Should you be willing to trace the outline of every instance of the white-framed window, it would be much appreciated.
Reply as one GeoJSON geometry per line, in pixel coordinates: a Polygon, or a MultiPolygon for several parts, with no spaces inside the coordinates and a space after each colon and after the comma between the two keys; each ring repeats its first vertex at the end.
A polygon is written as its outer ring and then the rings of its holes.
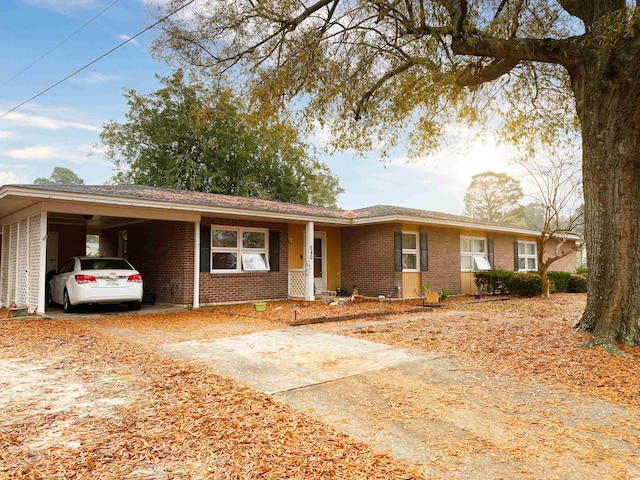
{"type": "Polygon", "coordinates": [[[402,232],[402,272],[419,272],[419,262],[418,247],[419,243],[418,236],[418,232],[402,232]]]}
{"type": "Polygon", "coordinates": [[[461,271],[469,271],[490,270],[491,266],[488,260],[488,243],[486,238],[479,237],[461,236],[460,241],[461,271]]]}
{"type": "Polygon", "coordinates": [[[228,273],[246,271],[266,271],[270,269],[268,258],[268,229],[221,226],[211,226],[211,272],[228,273]]]}
{"type": "Polygon", "coordinates": [[[538,271],[537,258],[537,246],[536,242],[518,241],[518,271],[538,271]]]}

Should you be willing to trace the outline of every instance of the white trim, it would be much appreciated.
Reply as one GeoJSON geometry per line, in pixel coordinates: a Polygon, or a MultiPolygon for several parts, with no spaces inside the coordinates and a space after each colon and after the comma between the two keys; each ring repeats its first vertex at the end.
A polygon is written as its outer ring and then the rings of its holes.
{"type": "Polygon", "coordinates": [[[42,211],[40,215],[40,236],[41,234],[40,242],[39,263],[40,267],[39,276],[39,284],[38,303],[36,313],[40,314],[44,314],[46,309],[46,290],[45,285],[46,281],[47,259],[46,253],[48,231],[47,228],[47,211],[42,211]]]}
{"type": "Polygon", "coordinates": [[[200,276],[200,221],[196,221],[194,224],[194,272],[193,290],[192,309],[198,309],[200,305],[199,304],[200,276]]]}
{"type": "Polygon", "coordinates": [[[314,287],[314,233],[314,222],[310,221],[306,223],[305,249],[306,253],[305,258],[305,299],[312,302],[315,298],[314,287]]]}
{"type": "Polygon", "coordinates": [[[488,260],[488,239],[485,237],[477,237],[465,235],[460,235],[460,245],[463,239],[471,240],[471,251],[464,251],[460,247],[460,268],[461,272],[472,272],[490,269],[490,263],[488,260]],[[475,241],[484,241],[484,251],[476,251],[474,248],[475,241]],[[471,269],[466,268],[462,268],[462,257],[469,258],[471,262],[471,269]],[[480,268],[482,267],[486,267],[488,264],[489,268],[480,268]]]}
{"type": "MultiPolygon", "coordinates": [[[[322,231],[316,231],[314,234],[314,239],[317,238],[321,240],[321,249],[322,275],[321,280],[323,285],[326,287],[327,285],[327,237],[326,232],[322,231]]],[[[314,288],[315,286],[315,278],[321,278],[315,276],[315,262],[314,265],[314,288]]],[[[315,246],[314,244],[314,261],[315,259],[315,246]]]]}
{"type": "Polygon", "coordinates": [[[211,225],[210,252],[211,260],[210,273],[227,273],[229,274],[247,272],[266,272],[270,271],[269,254],[269,230],[265,228],[246,227],[226,225],[211,225]],[[257,270],[251,269],[243,269],[242,253],[259,253],[265,255],[266,263],[266,269],[261,269],[257,270]],[[213,243],[214,239],[214,230],[225,231],[232,231],[236,232],[236,247],[214,247],[213,243]],[[236,269],[214,269],[213,253],[232,253],[236,254],[236,269]],[[258,232],[264,234],[265,240],[265,248],[249,248],[243,247],[242,238],[244,232],[258,232]]]}
{"type": "Polygon", "coordinates": [[[518,272],[534,271],[538,271],[538,249],[537,242],[529,241],[525,241],[517,240],[518,248],[518,263],[520,259],[524,259],[525,268],[523,269],[518,265],[518,272]],[[527,245],[534,245],[534,253],[530,254],[526,253],[527,245]],[[534,259],[534,269],[527,268],[528,259],[534,259]],[[524,247],[525,253],[523,254],[519,253],[521,243],[524,247]]]}
{"type": "Polygon", "coordinates": [[[402,236],[407,235],[411,235],[415,236],[416,242],[416,249],[405,249],[403,245],[404,242],[402,237],[402,262],[403,266],[402,273],[411,273],[420,272],[420,237],[419,232],[415,231],[402,231],[402,236]],[[409,255],[416,255],[416,269],[404,269],[404,254],[409,255]]]}

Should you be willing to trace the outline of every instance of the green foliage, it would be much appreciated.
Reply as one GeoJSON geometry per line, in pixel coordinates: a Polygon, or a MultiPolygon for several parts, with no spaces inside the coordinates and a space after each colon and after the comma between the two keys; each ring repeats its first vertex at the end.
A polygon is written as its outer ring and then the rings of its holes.
{"type": "Polygon", "coordinates": [[[106,155],[114,162],[117,172],[113,179],[117,183],[138,184],[259,198],[319,206],[336,207],[336,196],[343,191],[336,176],[322,163],[308,154],[308,146],[303,143],[294,124],[284,120],[261,118],[229,90],[218,86],[208,87],[198,83],[186,84],[182,71],[177,71],[170,77],[160,79],[165,87],[148,95],[141,95],[130,89],[124,94],[130,107],[124,123],[112,121],[105,126],[100,137],[106,148],[106,155]]]}
{"type": "Polygon", "coordinates": [[[518,203],[523,196],[523,192],[519,181],[504,173],[497,173],[489,171],[474,175],[464,197],[465,205],[465,215],[500,223],[514,223],[520,219],[521,215],[518,203]]]}
{"type": "Polygon", "coordinates": [[[549,271],[547,273],[549,280],[553,282],[554,286],[554,291],[558,293],[564,293],[569,290],[570,280],[570,273],[561,271],[549,271]]]}
{"type": "Polygon", "coordinates": [[[575,274],[586,275],[587,273],[587,266],[585,265],[582,266],[578,267],[577,266],[575,274]]]}
{"type": "Polygon", "coordinates": [[[450,292],[448,289],[444,288],[443,288],[440,293],[440,298],[441,300],[445,300],[450,297],[450,292]]]}
{"type": "Polygon", "coordinates": [[[487,271],[480,271],[475,273],[475,282],[478,288],[480,294],[487,295],[505,294],[509,292],[508,286],[508,282],[514,272],[502,270],[489,270],[487,271]]]}
{"type": "Polygon", "coordinates": [[[587,292],[587,278],[586,274],[570,274],[570,280],[568,290],[569,293],[583,293],[587,292]]]}
{"type": "Polygon", "coordinates": [[[84,184],[84,181],[74,172],[70,169],[63,167],[55,167],[50,177],[51,178],[41,177],[34,179],[34,184],[46,185],[47,184],[70,185],[79,185],[84,184]]]}
{"type": "Polygon", "coordinates": [[[514,295],[524,296],[528,297],[542,294],[542,288],[540,274],[533,272],[514,272],[508,282],[509,292],[514,295]]]}

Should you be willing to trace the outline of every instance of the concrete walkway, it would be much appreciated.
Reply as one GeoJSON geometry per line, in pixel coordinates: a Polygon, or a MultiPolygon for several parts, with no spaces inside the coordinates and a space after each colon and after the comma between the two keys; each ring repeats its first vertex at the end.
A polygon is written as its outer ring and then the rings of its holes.
{"type": "Polygon", "coordinates": [[[405,350],[360,339],[315,331],[311,328],[290,328],[219,339],[208,342],[189,341],[162,345],[159,349],[171,357],[205,362],[217,373],[235,378],[256,389],[269,394],[382,451],[424,466],[425,476],[466,479],[519,479],[523,478],[604,479],[619,478],[640,479],[640,449],[637,441],[640,429],[637,419],[630,425],[628,412],[610,403],[598,400],[579,399],[540,386],[516,383],[511,380],[461,368],[451,359],[427,352],[405,350]],[[615,459],[615,470],[603,459],[615,459]]]}

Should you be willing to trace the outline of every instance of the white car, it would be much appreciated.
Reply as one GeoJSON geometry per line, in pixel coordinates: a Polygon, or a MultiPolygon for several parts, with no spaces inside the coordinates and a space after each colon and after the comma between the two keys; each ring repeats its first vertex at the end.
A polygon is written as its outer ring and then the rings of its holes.
{"type": "Polygon", "coordinates": [[[47,292],[47,301],[49,305],[56,303],[62,305],[65,312],[73,312],[78,305],[87,304],[110,304],[127,303],[131,310],[136,310],[140,309],[143,293],[143,283],[142,276],[126,259],[114,257],[83,257],[73,257],[66,261],[60,270],[51,278],[47,292]]]}

